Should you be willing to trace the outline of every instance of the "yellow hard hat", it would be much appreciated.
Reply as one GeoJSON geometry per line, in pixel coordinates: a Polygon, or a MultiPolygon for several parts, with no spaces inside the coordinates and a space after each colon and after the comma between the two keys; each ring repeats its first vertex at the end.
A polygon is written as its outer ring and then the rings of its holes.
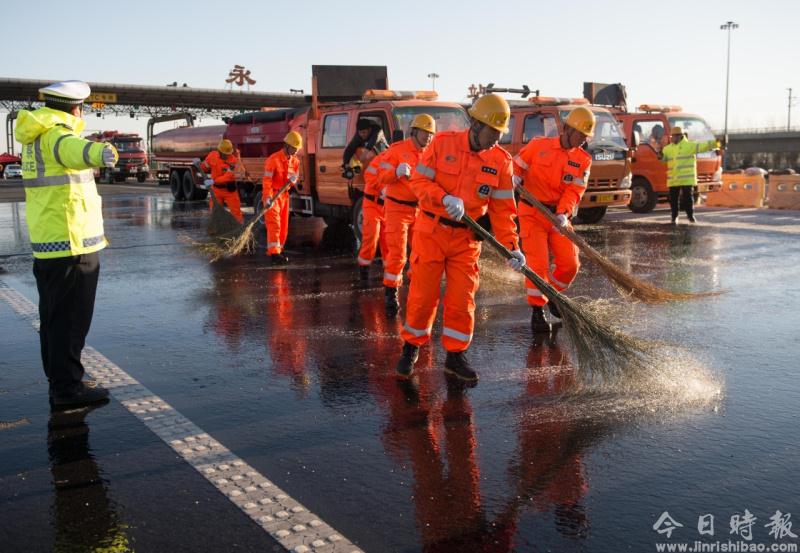
{"type": "Polygon", "coordinates": [[[682,135],[684,134],[682,128],[679,126],[675,126],[671,128],[671,135],[682,135]]]}
{"type": "Polygon", "coordinates": [[[469,115],[474,119],[483,123],[500,132],[508,132],[508,124],[510,117],[510,109],[506,100],[497,94],[489,94],[479,97],[468,111],[469,115]]]}
{"type": "Polygon", "coordinates": [[[434,118],[428,114],[418,114],[413,120],[411,124],[411,128],[416,128],[431,133],[436,133],[436,126],[434,118]]]}
{"type": "Polygon", "coordinates": [[[228,155],[232,154],[234,149],[233,145],[231,141],[227,139],[222,139],[219,144],[217,149],[223,154],[228,155]]]}
{"type": "Polygon", "coordinates": [[[579,106],[571,110],[565,121],[566,125],[571,127],[588,136],[594,135],[593,134],[596,122],[594,113],[588,108],[583,106],[579,106]]]}
{"type": "Polygon", "coordinates": [[[298,150],[302,148],[302,136],[296,131],[291,131],[284,137],[284,143],[298,150]]]}

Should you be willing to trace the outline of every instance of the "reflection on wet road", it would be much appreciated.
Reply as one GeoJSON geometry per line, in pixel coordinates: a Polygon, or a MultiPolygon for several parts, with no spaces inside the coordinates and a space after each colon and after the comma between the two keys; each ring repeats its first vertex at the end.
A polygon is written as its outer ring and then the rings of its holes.
{"type": "MultiPolygon", "coordinates": [[[[359,287],[354,259],[341,250],[341,233],[316,219],[292,219],[287,268],[272,268],[263,253],[210,264],[179,237],[202,238],[205,209],[156,196],[118,196],[106,202],[105,217],[112,246],[103,256],[97,311],[89,343],[365,551],[650,551],[664,539],[651,528],[664,510],[682,523],[672,540],[695,541],[697,516],[714,512],[719,522],[746,508],[765,522],[776,510],[800,512],[794,491],[798,475],[796,429],[796,313],[800,305],[800,249],[794,235],[748,219],[749,229],[712,223],[674,228],[649,221],[607,222],[581,231],[594,247],[637,276],[674,291],[727,290],[720,298],[658,306],[625,303],[595,268],[585,264],[569,295],[594,300],[628,332],[679,346],[645,388],[575,392],[574,352],[562,334],[531,341],[522,282],[491,253],[484,253],[471,361],[482,375],[478,387],[465,390],[447,381],[441,369],[445,354],[437,340],[422,349],[414,381],[398,384],[392,372],[403,342],[398,335],[403,318],[386,316],[378,267],[367,287],[359,287]],[[769,266],[769,286],[759,278],[769,266]]],[[[60,530],[31,540],[42,551],[67,539],[77,549],[97,544],[134,546],[147,538],[146,520],[184,513],[173,483],[163,478],[138,477],[136,490],[97,471],[96,458],[110,474],[148,450],[166,471],[176,462],[164,444],[140,446],[145,430],[118,436],[112,426],[137,427],[131,416],[113,404],[69,424],[69,440],[48,427],[34,332],[0,303],[4,349],[1,421],[27,417],[32,424],[0,430],[15,459],[0,461],[0,482],[15,495],[0,498],[12,507],[29,484],[18,476],[41,460],[34,446],[50,450],[53,480],[83,483],[58,491],[50,522],[60,530]],[[76,458],[75,472],[65,477],[55,475],[66,458],[76,458]],[[97,507],[90,510],[59,508],[82,498],[97,507]],[[14,345],[13,333],[24,334],[27,341],[14,345]],[[136,508],[143,503],[153,507],[150,516],[136,508]],[[91,425],[92,449],[86,446],[91,425]]],[[[258,545],[260,528],[208,489],[208,507],[225,504],[222,518],[206,517],[212,536],[185,539],[193,551],[223,551],[241,536],[244,550],[258,545]]],[[[0,252],[25,253],[27,239],[16,204],[0,204],[0,252]]],[[[0,278],[35,302],[36,294],[27,256],[3,260],[10,273],[0,278]]],[[[189,471],[180,478],[184,490],[205,489],[205,480],[189,471]]],[[[48,509],[47,499],[28,496],[29,509],[48,509]]],[[[3,512],[4,519],[30,518],[25,509],[3,512]]],[[[22,534],[5,531],[9,543],[21,543],[22,534]]],[[[162,543],[182,548],[165,532],[162,543]]],[[[765,529],[758,541],[772,541],[765,529]]]]}

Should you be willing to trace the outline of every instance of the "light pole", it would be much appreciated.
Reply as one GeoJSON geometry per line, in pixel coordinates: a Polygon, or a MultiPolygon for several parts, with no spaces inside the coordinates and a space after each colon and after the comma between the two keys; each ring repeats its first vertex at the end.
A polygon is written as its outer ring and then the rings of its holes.
{"type": "Polygon", "coordinates": [[[432,73],[430,73],[426,76],[432,80],[432,90],[435,90],[435,81],[438,77],[439,79],[439,74],[438,74],[434,72],[432,73]]]}
{"type": "Polygon", "coordinates": [[[792,93],[794,88],[788,88],[789,95],[788,104],[787,128],[787,132],[791,130],[791,109],[797,101],[797,97],[793,97],[792,93]]]}
{"type": "MultiPolygon", "coordinates": [[[[727,59],[726,82],[725,108],[724,131],[724,140],[726,151],[727,153],[728,143],[728,110],[729,88],[730,60],[730,36],[731,30],[737,29],[739,25],[732,21],[728,21],[720,26],[720,30],[727,30],[727,59]]],[[[726,155],[723,164],[727,169],[727,160],[728,156],[726,155]]]]}

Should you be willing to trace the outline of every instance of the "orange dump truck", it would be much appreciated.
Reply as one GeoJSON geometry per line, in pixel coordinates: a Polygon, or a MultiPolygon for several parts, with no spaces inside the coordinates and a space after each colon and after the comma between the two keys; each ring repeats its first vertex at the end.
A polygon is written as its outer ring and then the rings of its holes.
{"type": "MultiPolygon", "coordinates": [[[[623,125],[624,131],[629,143],[639,142],[632,159],[632,167],[633,179],[631,188],[632,196],[629,207],[633,212],[644,213],[653,210],[659,200],[668,198],[666,165],[657,158],[657,151],[668,143],[672,127],[678,126],[694,141],[705,141],[715,139],[714,135],[706,121],[698,115],[684,112],[680,106],[643,104],[634,112],[612,107],[612,110],[623,125]]],[[[714,151],[697,154],[697,185],[695,189],[696,194],[719,190],[721,186],[722,168],[722,156],[714,151]]]]}
{"type": "Polygon", "coordinates": [[[501,137],[500,144],[514,156],[533,138],[558,136],[563,131],[565,118],[572,109],[580,105],[591,109],[597,121],[594,135],[584,147],[593,157],[587,189],[578,208],[579,222],[595,223],[601,220],[609,207],[628,205],[631,197],[631,175],[630,152],[620,124],[611,112],[604,107],[589,105],[588,100],[581,98],[560,98],[536,96],[527,101],[510,100],[511,110],[510,131],[501,137]]]}

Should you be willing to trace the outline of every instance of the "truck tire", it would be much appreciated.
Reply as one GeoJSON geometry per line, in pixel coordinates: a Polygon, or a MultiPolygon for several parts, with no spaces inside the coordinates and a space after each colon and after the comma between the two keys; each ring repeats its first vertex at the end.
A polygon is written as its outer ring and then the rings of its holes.
{"type": "Polygon", "coordinates": [[[145,173],[141,173],[137,174],[137,181],[140,183],[142,183],[146,181],[148,175],[145,173]]]}
{"type": "Polygon", "coordinates": [[[607,206],[601,206],[603,207],[583,208],[579,208],[577,213],[578,221],[576,222],[583,224],[594,224],[599,222],[605,215],[607,211],[607,206]]]}
{"type": "Polygon", "coordinates": [[[631,190],[632,194],[630,202],[628,206],[631,211],[635,213],[647,213],[651,211],[655,208],[657,201],[657,195],[653,190],[651,185],[644,177],[635,177],[632,183],[631,190]]]}
{"type": "Polygon", "coordinates": [[[183,196],[186,201],[193,201],[198,199],[197,188],[194,183],[191,171],[184,171],[182,178],[182,184],[183,196]]]}
{"type": "Polygon", "coordinates": [[[172,171],[169,178],[170,190],[172,194],[174,199],[179,201],[184,199],[183,187],[182,186],[181,174],[177,171],[172,171]]]}

